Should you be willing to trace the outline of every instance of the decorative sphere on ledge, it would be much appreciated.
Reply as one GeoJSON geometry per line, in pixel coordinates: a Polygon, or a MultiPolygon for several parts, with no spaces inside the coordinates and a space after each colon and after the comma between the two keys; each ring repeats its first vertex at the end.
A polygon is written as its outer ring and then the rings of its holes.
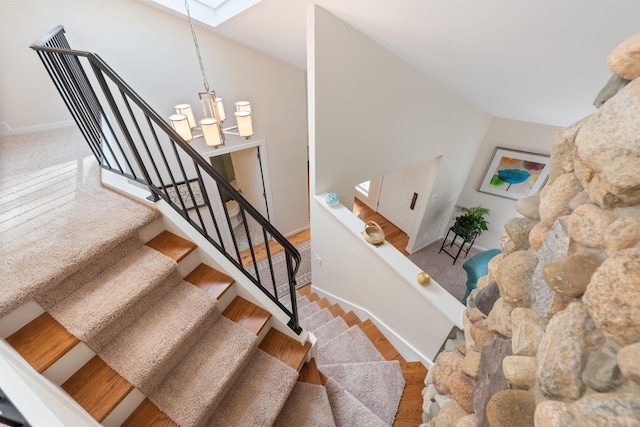
{"type": "Polygon", "coordinates": [[[424,272],[420,272],[417,276],[417,282],[424,286],[428,285],[431,281],[431,277],[428,273],[424,272]]]}
{"type": "Polygon", "coordinates": [[[326,195],[325,199],[328,206],[333,207],[337,206],[339,203],[339,195],[334,192],[330,192],[326,195]]]}

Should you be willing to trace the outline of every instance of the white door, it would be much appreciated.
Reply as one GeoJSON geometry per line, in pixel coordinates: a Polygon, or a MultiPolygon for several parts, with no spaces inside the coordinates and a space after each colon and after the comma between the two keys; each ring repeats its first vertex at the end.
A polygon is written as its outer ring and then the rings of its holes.
{"type": "Polygon", "coordinates": [[[390,174],[383,177],[377,211],[404,232],[410,234],[416,215],[419,198],[423,195],[419,194],[424,188],[428,173],[428,169],[424,162],[401,171],[390,174]]]}
{"type": "Polygon", "coordinates": [[[259,147],[254,147],[238,151],[231,152],[231,157],[238,187],[243,195],[265,218],[269,219],[268,211],[266,201],[266,194],[260,161],[258,154],[259,147]]]}

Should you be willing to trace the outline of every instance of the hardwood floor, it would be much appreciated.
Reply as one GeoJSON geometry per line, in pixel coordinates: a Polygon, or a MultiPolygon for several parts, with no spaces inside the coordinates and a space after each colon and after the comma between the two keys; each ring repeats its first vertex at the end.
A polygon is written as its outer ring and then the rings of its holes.
{"type": "MultiPolygon", "coordinates": [[[[308,229],[287,238],[294,246],[310,240],[310,230],[308,229]]],[[[267,258],[266,244],[262,243],[254,246],[254,252],[256,259],[256,263],[267,258]]],[[[274,241],[269,241],[269,249],[271,256],[272,256],[284,251],[284,249],[281,245],[274,241]]],[[[247,249],[240,252],[243,265],[252,265],[253,261],[250,250],[247,249]]]]}
{"type": "Polygon", "coordinates": [[[409,236],[381,215],[364,204],[358,199],[354,197],[354,204],[353,213],[364,222],[373,221],[382,227],[385,233],[385,240],[388,242],[404,255],[408,257],[409,253],[405,251],[409,240],[409,236]]]}

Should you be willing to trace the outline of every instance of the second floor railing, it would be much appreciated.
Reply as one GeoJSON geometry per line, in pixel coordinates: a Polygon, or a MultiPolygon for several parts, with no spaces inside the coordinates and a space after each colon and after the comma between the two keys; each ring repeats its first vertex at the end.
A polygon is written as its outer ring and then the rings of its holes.
{"type": "Polygon", "coordinates": [[[102,168],[125,177],[135,184],[146,187],[151,193],[150,200],[157,201],[163,199],[230,261],[256,286],[283,310],[290,318],[288,325],[295,333],[300,333],[295,293],[296,275],[301,259],[300,253],[282,234],[196,151],[185,141],[96,54],[71,49],[65,36],[63,26],[58,26],[31,46],[38,54],[75,121],[102,168]],[[286,268],[286,278],[278,280],[273,260],[272,247],[283,251],[286,268]],[[238,203],[241,221],[232,222],[225,201],[234,200],[238,203]],[[266,259],[258,269],[257,247],[264,248],[266,259]]]}

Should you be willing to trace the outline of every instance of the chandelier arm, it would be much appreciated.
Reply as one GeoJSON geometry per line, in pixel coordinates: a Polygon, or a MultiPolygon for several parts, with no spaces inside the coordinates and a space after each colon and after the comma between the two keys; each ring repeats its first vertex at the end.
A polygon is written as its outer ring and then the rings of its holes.
{"type": "Polygon", "coordinates": [[[189,3],[188,5],[188,0],[185,0],[185,7],[187,14],[193,40],[199,64],[204,86],[206,92],[210,91],[209,85],[207,80],[198,42],[197,37],[190,12],[189,3]]]}

